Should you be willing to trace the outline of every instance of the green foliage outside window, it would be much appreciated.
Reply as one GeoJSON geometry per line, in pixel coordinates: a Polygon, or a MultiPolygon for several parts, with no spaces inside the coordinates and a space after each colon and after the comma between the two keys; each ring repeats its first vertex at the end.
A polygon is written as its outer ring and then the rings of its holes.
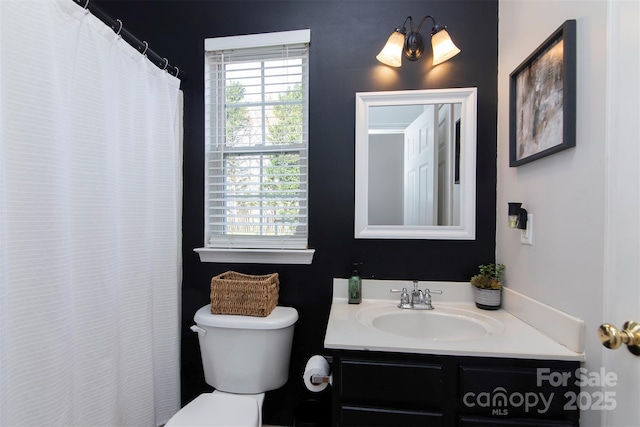
{"type": "MultiPolygon", "coordinates": [[[[267,202],[275,208],[276,217],[275,221],[284,223],[290,228],[289,232],[295,232],[295,224],[286,224],[287,218],[291,218],[299,213],[298,192],[300,188],[300,153],[282,153],[271,156],[271,165],[266,167],[267,175],[265,189],[273,192],[273,197],[279,199],[279,203],[267,202]]],[[[277,120],[269,128],[267,140],[274,144],[292,144],[301,142],[303,138],[302,107],[302,84],[297,84],[285,93],[279,96],[279,100],[285,103],[274,106],[274,115],[277,120]],[[291,104],[290,101],[298,101],[291,104]]]]}
{"type": "MultiPolygon", "coordinates": [[[[236,199],[232,206],[239,217],[266,216],[271,217],[266,221],[256,221],[256,223],[269,222],[274,226],[258,228],[246,225],[229,226],[227,233],[233,234],[290,235],[296,232],[297,220],[295,216],[299,214],[300,166],[300,152],[277,152],[229,155],[225,157],[226,169],[227,193],[245,194],[246,200],[236,199]]],[[[289,145],[303,142],[302,84],[296,84],[279,95],[277,104],[272,107],[273,118],[267,127],[265,137],[267,145],[289,145]]],[[[227,145],[237,145],[251,126],[251,119],[246,106],[240,106],[245,94],[245,89],[240,82],[232,82],[227,86],[226,97],[226,131],[227,145]]]]}
{"type": "Polygon", "coordinates": [[[234,81],[229,84],[226,89],[226,141],[235,141],[238,136],[250,123],[250,117],[245,107],[234,107],[229,105],[236,105],[243,100],[246,90],[240,82],[234,81]]]}

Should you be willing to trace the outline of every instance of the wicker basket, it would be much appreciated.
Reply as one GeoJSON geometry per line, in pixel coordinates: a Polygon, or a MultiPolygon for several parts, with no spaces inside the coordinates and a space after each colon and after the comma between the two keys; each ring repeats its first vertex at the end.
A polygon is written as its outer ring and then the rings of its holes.
{"type": "Polygon", "coordinates": [[[279,282],[277,273],[265,275],[249,275],[232,271],[228,271],[212,278],[210,295],[211,301],[211,314],[225,314],[264,317],[268,316],[278,303],[279,291],[279,282]]]}

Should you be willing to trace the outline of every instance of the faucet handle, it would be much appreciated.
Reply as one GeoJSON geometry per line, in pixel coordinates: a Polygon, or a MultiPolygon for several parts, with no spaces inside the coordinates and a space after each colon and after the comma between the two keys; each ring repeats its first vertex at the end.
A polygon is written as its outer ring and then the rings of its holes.
{"type": "Polygon", "coordinates": [[[431,294],[440,294],[444,293],[440,290],[431,290],[427,288],[426,287],[424,291],[425,293],[425,299],[426,304],[431,305],[431,299],[432,301],[431,294]]]}
{"type": "Polygon", "coordinates": [[[390,289],[390,292],[395,293],[401,293],[400,300],[400,302],[398,306],[400,308],[411,308],[411,304],[409,300],[409,296],[406,288],[401,289],[403,290],[394,289],[390,289]]]}

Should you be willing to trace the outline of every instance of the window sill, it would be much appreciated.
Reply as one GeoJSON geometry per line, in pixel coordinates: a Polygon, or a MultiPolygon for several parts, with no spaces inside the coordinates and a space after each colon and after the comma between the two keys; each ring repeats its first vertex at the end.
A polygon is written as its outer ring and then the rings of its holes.
{"type": "Polygon", "coordinates": [[[246,263],[269,264],[311,264],[315,251],[314,249],[296,250],[280,249],[228,249],[206,248],[197,248],[193,250],[200,255],[200,262],[227,263],[246,263]]]}

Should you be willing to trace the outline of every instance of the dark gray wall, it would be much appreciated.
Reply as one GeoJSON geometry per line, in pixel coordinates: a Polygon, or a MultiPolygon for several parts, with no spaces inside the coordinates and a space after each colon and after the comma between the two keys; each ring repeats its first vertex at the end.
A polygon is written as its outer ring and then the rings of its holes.
{"type": "Polygon", "coordinates": [[[280,304],[296,307],[301,315],[296,327],[289,383],[280,390],[268,393],[264,409],[264,422],[271,424],[292,423],[292,409],[298,402],[313,397],[327,400],[329,392],[313,395],[302,386],[301,374],[308,356],[323,352],[323,338],[332,296],[332,277],[347,277],[352,261],[363,261],[362,276],[368,278],[467,281],[475,271],[476,265],[494,260],[495,248],[497,78],[497,0],[417,1],[394,0],[186,1],[96,1],[113,17],[122,19],[125,27],[189,75],[182,85],[185,96],[183,251],[184,263],[182,313],[182,396],[184,404],[209,387],[204,383],[196,336],[189,331],[194,312],[209,301],[209,283],[212,276],[231,269],[253,274],[279,272],[281,281],[280,304]],[[310,67],[310,209],[309,245],[317,251],[312,265],[303,266],[203,264],[192,250],[203,245],[203,166],[204,162],[203,101],[203,39],[211,37],[300,29],[311,28],[310,67]],[[357,240],[353,239],[355,92],[362,91],[421,89],[471,86],[478,87],[477,240],[470,241],[357,240]],[[408,14],[420,19],[430,13],[446,26],[462,52],[450,61],[434,68],[430,66],[431,50],[418,62],[405,61],[401,69],[392,69],[377,62],[375,56],[395,26],[400,25],[408,14]]]}

